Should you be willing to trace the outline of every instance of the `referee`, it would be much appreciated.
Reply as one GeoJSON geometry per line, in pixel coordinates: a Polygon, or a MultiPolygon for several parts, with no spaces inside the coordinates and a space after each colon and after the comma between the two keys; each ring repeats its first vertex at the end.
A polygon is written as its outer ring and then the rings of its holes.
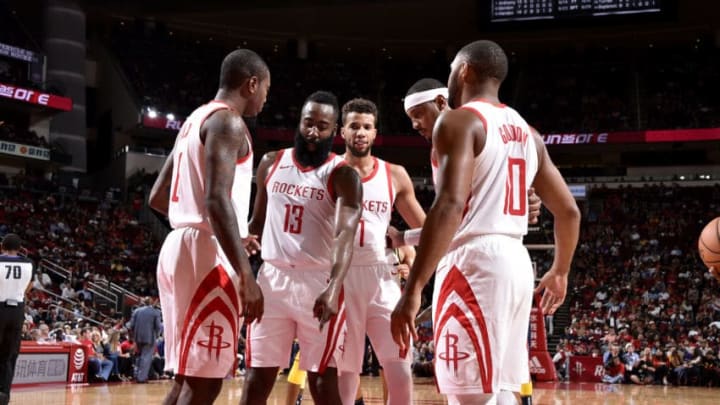
{"type": "Polygon", "coordinates": [[[0,349],[0,400],[0,405],[8,405],[10,397],[10,389],[20,348],[22,327],[24,320],[24,295],[30,288],[33,275],[33,264],[31,260],[18,256],[22,241],[17,234],[7,234],[2,240],[1,244],[0,265],[0,349]]]}

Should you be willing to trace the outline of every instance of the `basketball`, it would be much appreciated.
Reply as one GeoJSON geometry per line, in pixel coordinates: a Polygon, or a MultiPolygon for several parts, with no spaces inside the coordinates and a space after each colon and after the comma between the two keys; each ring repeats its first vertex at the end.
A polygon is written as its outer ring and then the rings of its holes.
{"type": "Polygon", "coordinates": [[[707,267],[720,267],[720,217],[717,217],[708,223],[701,232],[698,242],[699,253],[702,260],[707,267]]]}

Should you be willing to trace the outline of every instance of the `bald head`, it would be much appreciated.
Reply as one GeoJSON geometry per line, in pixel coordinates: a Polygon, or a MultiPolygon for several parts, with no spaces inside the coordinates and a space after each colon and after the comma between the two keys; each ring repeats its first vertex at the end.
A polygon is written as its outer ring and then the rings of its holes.
{"type": "Polygon", "coordinates": [[[465,46],[458,52],[457,57],[458,61],[463,62],[467,62],[476,74],[479,80],[484,80],[492,78],[497,79],[500,83],[506,78],[508,71],[508,60],[506,55],[502,48],[495,42],[487,40],[480,40],[471,43],[465,46]]]}
{"type": "Polygon", "coordinates": [[[261,80],[266,79],[269,75],[269,70],[267,65],[261,57],[253,51],[248,49],[238,49],[229,53],[224,59],[221,66],[220,79],[220,88],[231,91],[243,85],[246,80],[254,76],[261,80]]]}

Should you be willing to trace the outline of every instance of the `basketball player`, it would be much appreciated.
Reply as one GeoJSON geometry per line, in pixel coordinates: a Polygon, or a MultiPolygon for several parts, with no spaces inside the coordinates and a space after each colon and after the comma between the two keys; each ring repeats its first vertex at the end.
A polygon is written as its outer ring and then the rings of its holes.
{"type": "MultiPolygon", "coordinates": [[[[241,240],[237,238],[239,228],[230,194],[237,162],[252,153],[248,132],[242,117],[257,115],[263,107],[270,84],[270,73],[264,61],[254,51],[239,49],[228,54],[222,62],[219,89],[214,100],[196,109],[183,124],[172,152],[165,163],[150,193],[149,203],[152,208],[168,216],[173,230],[166,238],[159,255],[157,276],[163,316],[166,345],[166,369],[175,370],[176,376],[173,387],[165,399],[165,404],[211,404],[220,392],[222,380],[233,367],[237,351],[239,310],[241,304],[246,321],[261,319],[263,312],[263,295],[254,278],[241,240]]],[[[246,206],[250,199],[249,190],[244,197],[246,206]]]]}
{"type": "Polygon", "coordinates": [[[384,373],[388,388],[388,405],[412,404],[412,391],[411,356],[401,355],[390,334],[390,315],[400,296],[400,286],[395,265],[398,260],[393,251],[387,248],[385,236],[391,220],[392,210],[396,208],[405,221],[412,227],[421,227],[425,219],[425,213],[415,197],[414,186],[407,172],[403,167],[380,160],[371,154],[372,146],[377,134],[376,126],[378,113],[376,105],[371,101],[359,98],[348,101],[342,108],[342,123],[341,134],[346,144],[345,162],[359,173],[363,187],[363,213],[355,240],[351,268],[346,279],[346,304],[349,322],[343,348],[343,365],[340,377],[340,389],[344,404],[353,405],[358,387],[364,351],[365,335],[368,335],[384,373]]]}
{"type": "Polygon", "coordinates": [[[254,322],[248,329],[247,361],[249,369],[243,389],[241,404],[264,404],[272,389],[279,367],[287,364],[293,339],[297,338],[301,349],[300,369],[307,371],[310,391],[315,404],[341,404],[337,380],[336,346],[345,317],[342,287],[353,253],[353,241],[362,210],[362,187],[358,174],[344,163],[343,159],[330,152],[339,114],[337,98],[329,92],[315,92],[303,104],[294,147],[265,154],[256,172],[257,191],[252,218],[249,225],[250,234],[261,236],[263,266],[258,275],[258,282],[265,297],[266,308],[262,322],[254,322]]]}
{"type": "MultiPolygon", "coordinates": [[[[414,83],[409,89],[404,100],[404,108],[408,117],[411,121],[413,129],[419,132],[428,142],[432,143],[432,130],[439,115],[444,111],[450,110],[447,103],[448,89],[440,81],[430,78],[423,78],[414,83]]],[[[389,227],[388,234],[394,246],[399,246],[407,244],[415,246],[419,243],[420,229],[413,229],[399,232],[393,227],[389,227]]],[[[529,224],[537,224],[540,212],[541,202],[531,186],[528,190],[528,202],[529,224]]],[[[432,148],[430,158],[432,173],[433,184],[436,184],[438,165],[434,147],[432,148]]]]}
{"type": "Polygon", "coordinates": [[[527,231],[527,189],[531,183],[555,218],[555,257],[551,268],[541,279],[538,290],[546,290],[540,303],[544,313],[553,313],[565,299],[568,273],[578,238],[580,215],[574,200],[561,175],[550,159],[541,138],[515,111],[497,100],[499,88],[507,73],[507,59],[503,50],[492,41],[476,41],[462,48],[453,60],[449,82],[448,106],[460,108],[440,114],[433,131],[433,142],[438,162],[437,197],[429,213],[420,238],[420,247],[403,294],[392,316],[392,334],[401,349],[407,349],[415,329],[414,320],[419,308],[422,288],[437,267],[433,299],[436,354],[435,373],[439,388],[451,404],[516,403],[515,395],[529,375],[526,339],[533,292],[533,273],[528,251],[522,244],[522,237],[527,231]]]}

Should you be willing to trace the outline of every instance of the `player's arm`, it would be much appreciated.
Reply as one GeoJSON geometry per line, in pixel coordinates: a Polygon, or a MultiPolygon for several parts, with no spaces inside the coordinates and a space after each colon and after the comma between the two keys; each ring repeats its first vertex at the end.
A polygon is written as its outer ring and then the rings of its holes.
{"type": "Polygon", "coordinates": [[[256,192],[251,219],[250,220],[248,226],[250,234],[256,235],[261,238],[266,216],[267,204],[267,191],[265,185],[266,180],[270,170],[275,162],[277,155],[276,150],[265,154],[261,160],[256,171],[256,192]]]}
{"type": "Polygon", "coordinates": [[[422,290],[429,280],[442,256],[446,253],[451,241],[461,222],[467,199],[471,192],[472,166],[475,155],[475,138],[485,134],[481,123],[472,112],[462,110],[453,110],[443,114],[437,120],[433,133],[433,144],[436,150],[439,166],[436,199],[428,214],[421,233],[418,254],[411,270],[401,298],[392,314],[391,331],[394,339],[405,354],[409,348],[411,334],[417,339],[414,321],[420,306],[420,298],[422,290]]]}
{"type": "Polygon", "coordinates": [[[332,176],[331,183],[336,195],[336,200],[334,236],[331,255],[332,265],[329,284],[315,302],[313,313],[320,321],[320,328],[332,316],[337,313],[339,295],[352,258],[354,238],[362,212],[362,206],[363,190],[361,180],[356,170],[348,166],[344,165],[336,168],[332,176]]]}
{"type": "Polygon", "coordinates": [[[567,287],[567,278],[578,239],[581,215],[574,198],[559,171],[552,161],[541,137],[536,131],[532,131],[532,137],[538,151],[538,170],[533,183],[536,192],[554,218],[554,239],[555,243],[554,260],[550,269],[543,277],[538,287],[538,291],[544,288],[546,291],[541,301],[541,307],[544,313],[552,313],[561,305],[564,300],[567,287]]]}
{"type": "Polygon", "coordinates": [[[401,278],[406,280],[408,276],[413,264],[416,257],[416,249],[412,246],[402,246],[398,248],[398,254],[400,257],[399,264],[395,267],[401,277],[401,278]]]}
{"type": "Polygon", "coordinates": [[[241,282],[240,295],[243,301],[243,314],[248,322],[262,318],[263,302],[262,294],[254,279],[248,258],[239,235],[239,229],[230,194],[234,178],[237,155],[249,147],[245,136],[246,128],[241,118],[228,110],[220,110],[205,121],[201,130],[204,136],[206,173],[205,182],[206,188],[205,199],[211,226],[219,244],[233,268],[239,275],[241,282]]]}
{"type": "Polygon", "coordinates": [[[149,206],[158,212],[166,216],[168,215],[168,210],[170,194],[170,190],[173,170],[173,160],[174,150],[172,150],[163,165],[156,180],[151,189],[148,201],[149,206]]]}
{"type": "Polygon", "coordinates": [[[403,219],[412,228],[418,228],[422,227],[426,217],[425,212],[416,198],[414,190],[414,186],[410,177],[404,167],[397,165],[391,165],[391,170],[392,180],[396,187],[395,206],[403,219]]]}

